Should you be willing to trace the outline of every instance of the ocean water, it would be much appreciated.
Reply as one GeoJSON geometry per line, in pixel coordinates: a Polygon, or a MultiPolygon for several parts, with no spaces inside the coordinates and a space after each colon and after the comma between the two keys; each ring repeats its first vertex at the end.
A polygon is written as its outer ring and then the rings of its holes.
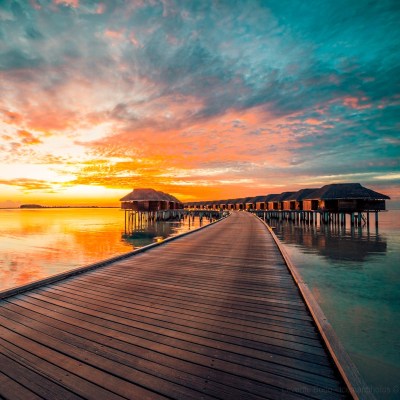
{"type": "Polygon", "coordinates": [[[124,213],[121,209],[83,208],[68,208],[50,209],[0,209],[0,291],[18,286],[62,272],[127,252],[154,242],[156,237],[164,238],[182,233],[208,223],[205,218],[200,222],[199,218],[176,221],[159,222],[144,226],[129,237],[124,234],[124,213]]]}
{"type": "Polygon", "coordinates": [[[378,399],[399,399],[400,369],[400,210],[393,210],[380,213],[378,229],[375,228],[374,217],[371,218],[370,228],[335,227],[302,225],[285,222],[271,221],[270,224],[288,252],[291,259],[298,268],[303,278],[310,288],[345,348],[358,368],[367,385],[364,389],[372,391],[378,399]]]}

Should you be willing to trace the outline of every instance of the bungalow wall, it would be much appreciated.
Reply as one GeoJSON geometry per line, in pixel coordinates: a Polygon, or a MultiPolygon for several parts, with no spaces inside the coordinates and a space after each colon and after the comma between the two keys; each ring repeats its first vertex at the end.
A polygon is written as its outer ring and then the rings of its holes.
{"type": "Polygon", "coordinates": [[[257,202],[256,205],[256,210],[264,210],[268,207],[265,207],[268,205],[264,202],[257,202]]]}
{"type": "Polygon", "coordinates": [[[268,202],[268,209],[271,210],[277,210],[279,209],[278,202],[270,201],[272,202],[268,202]]]}
{"type": "Polygon", "coordinates": [[[359,203],[359,208],[360,206],[363,210],[378,211],[382,211],[386,210],[386,204],[385,200],[360,200],[359,203]]]}
{"type": "Polygon", "coordinates": [[[358,212],[370,210],[371,211],[378,211],[385,210],[385,200],[374,200],[352,199],[340,199],[338,200],[331,200],[321,201],[320,207],[330,211],[337,212],[358,212]]]}
{"type": "Polygon", "coordinates": [[[128,202],[122,202],[121,204],[121,208],[124,209],[129,209],[129,210],[145,212],[152,211],[157,211],[161,209],[168,209],[166,208],[160,208],[160,203],[165,203],[167,202],[151,201],[132,201],[128,202]]]}
{"type": "Polygon", "coordinates": [[[130,210],[136,210],[137,207],[137,203],[138,202],[121,202],[121,209],[130,210]],[[135,205],[134,203],[135,203],[136,203],[135,205]]]}
{"type": "Polygon", "coordinates": [[[297,202],[293,201],[286,200],[286,201],[281,202],[282,204],[282,210],[295,210],[295,203],[297,202]]]}
{"type": "Polygon", "coordinates": [[[302,203],[302,209],[305,211],[318,210],[319,206],[319,201],[317,200],[303,200],[302,203]]]}
{"type": "Polygon", "coordinates": [[[294,210],[297,211],[302,210],[302,201],[292,200],[290,202],[290,210],[294,210]]]}
{"type": "Polygon", "coordinates": [[[253,203],[246,203],[246,208],[247,210],[251,210],[255,209],[255,204],[253,203]]]}

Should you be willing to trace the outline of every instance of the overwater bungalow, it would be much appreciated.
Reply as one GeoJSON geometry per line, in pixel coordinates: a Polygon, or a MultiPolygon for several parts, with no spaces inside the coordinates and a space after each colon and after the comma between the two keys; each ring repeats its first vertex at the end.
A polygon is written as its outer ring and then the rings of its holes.
{"type": "MultiPolygon", "coordinates": [[[[254,197],[246,197],[242,198],[236,199],[235,208],[237,210],[243,210],[247,209],[247,204],[249,200],[253,198],[254,197]]],[[[251,204],[250,202],[249,204],[251,204]]]]}
{"type": "Polygon", "coordinates": [[[278,194],[271,194],[268,199],[267,202],[268,210],[278,210],[278,200],[280,195],[278,194]]]}
{"type": "Polygon", "coordinates": [[[227,209],[230,210],[236,209],[235,208],[236,200],[238,199],[229,199],[227,200],[226,201],[227,209]]]}
{"type": "Polygon", "coordinates": [[[208,207],[206,207],[210,210],[216,210],[218,208],[219,202],[220,201],[214,200],[209,202],[208,203],[208,207]]]}
{"type": "Polygon", "coordinates": [[[319,189],[312,192],[303,198],[303,210],[317,210],[331,212],[345,212],[380,211],[387,209],[386,208],[385,200],[390,199],[390,197],[366,188],[358,183],[345,183],[341,184],[332,184],[326,185],[319,189]]]}
{"type": "Polygon", "coordinates": [[[279,195],[278,199],[274,200],[278,202],[278,210],[284,210],[284,203],[287,199],[288,198],[296,192],[284,192],[279,195]]]}
{"type": "Polygon", "coordinates": [[[269,195],[265,196],[264,203],[265,210],[271,210],[274,208],[270,208],[270,206],[273,207],[273,200],[279,195],[277,194],[267,194],[269,195]]]}
{"type": "Polygon", "coordinates": [[[122,209],[129,210],[145,212],[182,209],[183,205],[177,198],[169,194],[163,192],[148,188],[137,188],[122,198],[120,200],[122,209]]]}
{"type": "Polygon", "coordinates": [[[246,199],[245,208],[247,210],[255,210],[256,208],[256,197],[260,197],[261,196],[255,196],[255,197],[251,197],[246,199]]]}
{"type": "Polygon", "coordinates": [[[265,210],[266,208],[265,200],[267,196],[265,195],[261,195],[263,196],[256,196],[251,199],[251,203],[253,204],[253,208],[256,210],[265,210]]]}
{"type": "Polygon", "coordinates": [[[303,209],[303,200],[311,195],[314,191],[318,190],[318,188],[305,188],[307,189],[302,189],[294,193],[288,197],[283,202],[283,210],[287,210],[302,211],[303,209]]]}
{"type": "Polygon", "coordinates": [[[283,210],[283,202],[290,196],[296,192],[283,192],[283,193],[276,195],[275,195],[268,200],[268,209],[271,210],[283,210]]]}
{"type": "Polygon", "coordinates": [[[265,198],[268,196],[257,196],[250,198],[246,203],[246,209],[253,210],[264,210],[265,208],[265,198]]]}
{"type": "Polygon", "coordinates": [[[222,210],[226,210],[227,208],[227,200],[220,200],[218,203],[219,209],[222,210]]]}

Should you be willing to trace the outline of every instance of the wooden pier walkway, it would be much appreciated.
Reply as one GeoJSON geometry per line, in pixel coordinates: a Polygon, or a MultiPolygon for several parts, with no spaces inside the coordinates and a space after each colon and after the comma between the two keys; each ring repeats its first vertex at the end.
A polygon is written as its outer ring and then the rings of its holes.
{"type": "Polygon", "coordinates": [[[162,399],[321,399],[325,400],[349,398],[346,388],[323,344],[314,322],[304,303],[297,287],[271,235],[262,222],[248,213],[238,212],[220,222],[201,230],[118,262],[48,285],[0,300],[0,398],[13,399],[162,399]]]}

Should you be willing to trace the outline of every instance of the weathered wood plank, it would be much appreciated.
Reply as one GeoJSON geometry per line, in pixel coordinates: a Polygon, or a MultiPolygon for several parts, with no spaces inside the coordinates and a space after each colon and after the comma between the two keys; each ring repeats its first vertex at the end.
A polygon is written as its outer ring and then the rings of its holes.
{"type": "MultiPolygon", "coordinates": [[[[22,316],[30,318],[34,321],[42,321],[49,325],[91,340],[108,346],[112,348],[116,348],[140,357],[144,357],[152,361],[171,367],[181,365],[182,370],[194,373],[198,372],[201,367],[210,368],[209,358],[203,355],[179,349],[136,337],[97,325],[91,324],[54,312],[50,312],[46,309],[41,309],[37,307],[26,308],[14,304],[6,304],[4,308],[22,316]]],[[[269,368],[269,373],[318,386],[322,386],[334,390],[339,390],[340,386],[335,379],[299,371],[295,371],[291,368],[276,368],[269,368]]],[[[243,368],[246,364],[237,364],[240,360],[236,357],[236,363],[215,359],[211,369],[231,374],[236,374],[238,370],[240,375],[248,379],[266,383],[264,375],[257,369],[243,368]]],[[[240,389],[248,385],[235,375],[234,382],[233,386],[237,384],[240,389]]]]}

